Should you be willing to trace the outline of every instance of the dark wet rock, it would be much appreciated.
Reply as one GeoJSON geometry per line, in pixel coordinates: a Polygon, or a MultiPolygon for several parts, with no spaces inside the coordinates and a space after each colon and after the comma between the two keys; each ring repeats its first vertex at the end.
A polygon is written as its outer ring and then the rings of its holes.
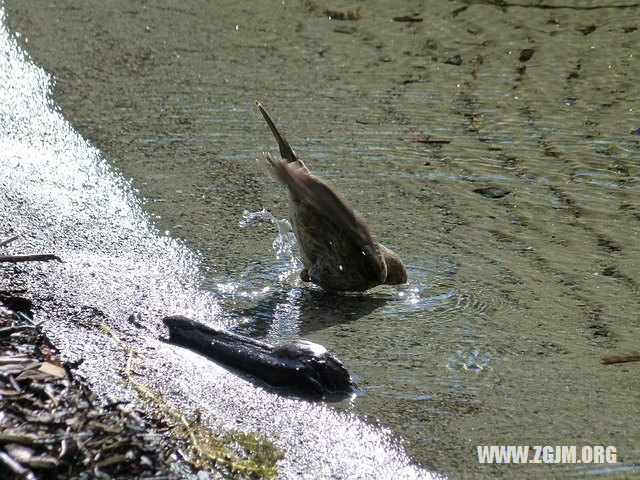
{"type": "Polygon", "coordinates": [[[509,190],[505,190],[499,187],[493,186],[477,188],[472,191],[475,193],[477,193],[487,198],[497,199],[502,198],[506,196],[512,192],[509,190]]]}
{"type": "Polygon", "coordinates": [[[33,303],[31,300],[17,295],[11,294],[10,295],[0,292],[0,301],[6,308],[10,310],[16,314],[24,317],[25,316],[29,319],[33,319],[33,314],[32,309],[33,303]]]}
{"type": "Polygon", "coordinates": [[[630,132],[632,135],[640,135],[640,128],[635,129],[630,132]]]}
{"type": "Polygon", "coordinates": [[[519,61],[524,62],[526,62],[530,60],[535,52],[535,48],[527,48],[522,50],[519,57],[519,61]]]}
{"type": "Polygon", "coordinates": [[[216,361],[252,375],[274,387],[287,387],[321,398],[337,396],[341,397],[354,395],[358,390],[345,367],[339,359],[320,345],[303,340],[298,340],[291,343],[275,346],[254,339],[204,325],[182,316],[172,316],[162,319],[170,331],[169,342],[189,348],[216,361]]]}
{"type": "Polygon", "coordinates": [[[444,61],[445,64],[449,64],[457,66],[460,66],[462,63],[462,57],[459,55],[455,55],[451,57],[450,57],[445,60],[444,61]]]}

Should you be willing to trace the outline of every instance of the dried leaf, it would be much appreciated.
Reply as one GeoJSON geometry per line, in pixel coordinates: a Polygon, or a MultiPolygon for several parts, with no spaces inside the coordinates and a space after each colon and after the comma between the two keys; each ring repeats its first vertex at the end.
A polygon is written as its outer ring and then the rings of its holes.
{"type": "Polygon", "coordinates": [[[38,369],[39,371],[58,378],[65,378],[67,374],[66,373],[65,369],[61,367],[48,362],[44,362],[40,368],[38,369]]]}

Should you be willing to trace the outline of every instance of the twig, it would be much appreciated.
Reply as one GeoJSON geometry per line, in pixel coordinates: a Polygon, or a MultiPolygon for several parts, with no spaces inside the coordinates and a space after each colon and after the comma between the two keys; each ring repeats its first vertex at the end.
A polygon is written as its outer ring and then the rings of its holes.
{"type": "Polygon", "coordinates": [[[16,325],[18,326],[14,326],[4,327],[0,328],[0,338],[8,337],[9,335],[26,330],[32,330],[36,328],[36,326],[34,325],[16,325]]]}
{"type": "Polygon", "coordinates": [[[11,456],[5,452],[0,451],[0,461],[6,465],[9,469],[19,476],[24,477],[30,473],[32,474],[30,471],[18,462],[11,456]]]}
{"type": "Polygon", "coordinates": [[[17,234],[16,236],[14,236],[2,241],[0,241],[0,247],[2,247],[20,238],[19,237],[17,234]]]}
{"type": "Polygon", "coordinates": [[[618,356],[603,356],[602,359],[603,363],[606,364],[622,363],[640,361],[640,355],[622,355],[618,356]]]}
{"type": "Polygon", "coordinates": [[[31,255],[10,255],[0,256],[0,263],[13,263],[35,261],[50,261],[54,260],[59,262],[63,262],[57,255],[53,254],[35,254],[31,255]]]}
{"type": "Polygon", "coordinates": [[[26,445],[30,445],[42,437],[38,435],[31,433],[26,433],[11,431],[8,431],[0,433],[0,443],[13,443],[26,445]]]}

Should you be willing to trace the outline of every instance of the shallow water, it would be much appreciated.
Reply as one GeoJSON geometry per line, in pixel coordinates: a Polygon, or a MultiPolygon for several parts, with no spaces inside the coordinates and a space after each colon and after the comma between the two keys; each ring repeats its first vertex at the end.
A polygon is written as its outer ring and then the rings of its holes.
{"type": "Polygon", "coordinates": [[[35,300],[35,313],[65,360],[81,363],[79,370],[103,399],[128,399],[133,395],[122,372],[128,364],[142,384],[162,393],[174,407],[194,415],[197,410],[203,421],[216,431],[236,430],[264,434],[286,453],[278,467],[281,478],[345,478],[357,470],[353,478],[390,478],[398,472],[408,478],[441,478],[413,465],[401,446],[388,430],[368,425],[349,412],[338,412],[293,396],[282,396],[236,375],[191,352],[163,342],[162,317],[178,313],[221,326],[231,326],[213,292],[202,287],[198,256],[177,240],[157,231],[139,204],[130,185],[106,163],[101,153],[75,132],[50,99],[50,79],[44,71],[32,64],[1,24],[0,29],[0,120],[4,128],[0,137],[2,174],[0,187],[3,197],[1,216],[7,235],[19,234],[26,251],[56,251],[63,263],[30,264],[3,271],[2,290],[12,289],[35,300]],[[130,355],[121,342],[136,352],[130,355]]]}
{"type": "Polygon", "coordinates": [[[223,307],[225,323],[239,332],[273,340],[300,336],[320,343],[340,356],[366,394],[353,401],[330,407],[393,430],[415,463],[452,477],[633,476],[640,461],[638,364],[602,365],[601,355],[639,352],[640,135],[637,9],[608,8],[592,10],[497,7],[481,2],[412,2],[399,7],[368,1],[358,22],[331,21],[321,12],[330,6],[311,2],[277,5],[267,2],[212,6],[201,1],[184,8],[169,2],[75,7],[65,2],[39,9],[28,2],[7,2],[7,22],[36,61],[58,78],[54,98],[74,127],[100,149],[113,169],[130,179],[154,225],[199,254],[198,283],[223,307]],[[286,213],[286,195],[254,163],[260,152],[277,148],[252,102],[256,99],[266,105],[311,170],[333,183],[369,222],[378,239],[398,252],[408,264],[410,285],[396,288],[382,287],[363,295],[331,295],[301,284],[288,251],[277,251],[278,227],[268,219],[246,223],[246,215],[267,209],[282,228],[286,213]],[[615,445],[619,453],[618,465],[480,466],[475,446],[484,445],[615,445]],[[416,23],[393,22],[392,17],[417,12],[424,20],[416,23]],[[441,143],[416,143],[416,134],[429,135],[441,143]],[[483,196],[488,186],[503,197],[483,196]],[[528,61],[523,50],[535,49],[528,61]]]}

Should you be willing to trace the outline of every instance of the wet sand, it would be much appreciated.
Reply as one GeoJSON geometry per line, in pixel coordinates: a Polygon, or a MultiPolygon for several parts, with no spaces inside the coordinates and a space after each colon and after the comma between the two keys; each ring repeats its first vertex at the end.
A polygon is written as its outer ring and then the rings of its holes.
{"type": "MultiPolygon", "coordinates": [[[[414,284],[421,285],[418,306],[329,299],[304,293],[292,300],[283,295],[255,306],[229,301],[228,308],[267,310],[283,303],[300,308],[300,332],[338,353],[369,393],[349,408],[396,431],[417,463],[455,478],[575,476],[589,470],[576,466],[478,466],[475,445],[616,445],[622,467],[639,464],[640,364],[602,365],[601,355],[639,352],[640,162],[639,70],[634,47],[640,43],[636,10],[616,8],[589,10],[500,7],[480,3],[416,2],[392,9],[381,2],[364,5],[360,21],[330,21],[322,11],[333,6],[314,2],[211,5],[201,1],[183,7],[179,2],[84,4],[5,1],[7,22],[36,63],[56,77],[55,100],[65,117],[133,184],[159,230],[167,231],[201,253],[210,284],[251,275],[251,265],[268,264],[274,227],[268,224],[244,229],[237,227],[243,210],[257,211],[266,206],[281,217],[286,216],[286,198],[252,160],[263,150],[276,148],[252,102],[259,99],[277,117],[292,144],[311,169],[330,179],[369,221],[379,237],[406,258],[414,284]],[[422,22],[396,22],[392,17],[419,12],[422,22]],[[444,143],[419,142],[418,133],[444,143]]],[[[630,479],[638,472],[612,469],[602,475],[630,479]]]]}

